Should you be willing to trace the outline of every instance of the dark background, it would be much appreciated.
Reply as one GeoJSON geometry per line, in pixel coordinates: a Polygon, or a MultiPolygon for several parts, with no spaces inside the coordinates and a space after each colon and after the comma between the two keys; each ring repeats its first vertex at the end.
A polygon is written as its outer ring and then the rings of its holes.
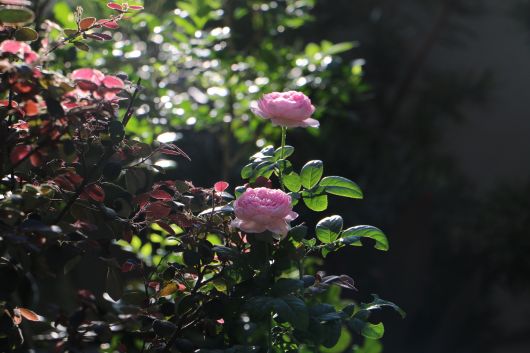
{"type": "Polygon", "coordinates": [[[359,40],[367,62],[367,79],[377,85],[376,95],[369,106],[362,105],[361,120],[373,119],[376,128],[364,131],[372,142],[362,146],[361,156],[373,154],[376,163],[344,152],[336,157],[348,162],[366,191],[366,200],[350,211],[353,219],[383,226],[391,240],[391,251],[383,256],[365,251],[356,251],[332,257],[334,269],[346,267],[363,291],[369,290],[400,303],[408,313],[407,320],[388,317],[387,332],[384,341],[384,352],[529,352],[530,348],[529,234],[528,199],[530,124],[528,119],[526,86],[530,75],[528,33],[524,20],[528,13],[527,2],[505,1],[443,2],[399,1],[359,2],[337,1],[328,7],[329,13],[317,16],[323,36],[344,40],[350,36],[359,40]],[[358,18],[373,18],[370,24],[358,18]]]}

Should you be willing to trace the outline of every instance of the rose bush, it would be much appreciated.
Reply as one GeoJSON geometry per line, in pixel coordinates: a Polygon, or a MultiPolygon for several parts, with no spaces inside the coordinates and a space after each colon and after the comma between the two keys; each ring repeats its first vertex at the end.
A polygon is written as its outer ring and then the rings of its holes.
{"type": "Polygon", "coordinates": [[[47,22],[38,52],[23,41],[35,40],[31,27],[22,27],[35,17],[23,2],[0,7],[0,17],[3,21],[0,66],[2,102],[0,106],[0,136],[3,142],[0,158],[0,352],[27,351],[81,352],[91,348],[104,352],[313,352],[323,347],[333,348],[341,338],[351,347],[350,332],[373,339],[383,336],[384,324],[369,322],[372,311],[388,306],[404,314],[396,305],[374,296],[371,302],[330,302],[331,286],[355,290],[353,279],[346,275],[327,275],[317,269],[313,259],[371,238],[377,250],[388,250],[388,240],[378,228],[360,225],[344,229],[342,216],[325,216],[312,230],[296,217],[293,206],[319,212],[327,209],[329,195],[360,199],[363,193],[353,181],[340,176],[323,176],[323,161],[309,161],[298,171],[289,160],[295,148],[286,144],[286,127],[318,125],[310,116],[315,111],[308,98],[300,92],[266,94],[255,112],[283,127],[280,147],[267,146],[253,156],[240,173],[245,184],[232,189],[223,181],[207,187],[196,187],[192,181],[166,179],[163,167],[155,162],[161,158],[191,159],[175,144],[157,143],[150,145],[138,141],[126,131],[141,84],[87,67],[65,74],[44,69],[57,48],[70,44],[85,51],[87,40],[106,40],[129,11],[141,10],[139,6],[110,2],[107,7],[116,12],[103,20],[84,16],[80,8],[75,13],[77,29],[61,29],[58,25],[47,22]],[[46,281],[70,278],[93,277],[102,287],[56,286],[52,303],[39,302],[39,285],[46,281]],[[90,257],[98,262],[84,274],[81,265],[90,257]],[[62,34],[54,38],[52,33],[59,30],[62,34]]]}

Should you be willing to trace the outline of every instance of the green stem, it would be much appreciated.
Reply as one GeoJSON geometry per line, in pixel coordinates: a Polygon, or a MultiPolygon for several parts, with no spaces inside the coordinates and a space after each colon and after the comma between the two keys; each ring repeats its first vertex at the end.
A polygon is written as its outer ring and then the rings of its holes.
{"type": "MultiPolygon", "coordinates": [[[[283,163],[284,157],[284,149],[286,144],[286,140],[287,128],[282,126],[281,131],[281,142],[280,159],[281,163],[283,163]]],[[[285,189],[283,181],[283,165],[280,165],[279,172],[279,176],[281,189],[285,191],[285,189]]]]}

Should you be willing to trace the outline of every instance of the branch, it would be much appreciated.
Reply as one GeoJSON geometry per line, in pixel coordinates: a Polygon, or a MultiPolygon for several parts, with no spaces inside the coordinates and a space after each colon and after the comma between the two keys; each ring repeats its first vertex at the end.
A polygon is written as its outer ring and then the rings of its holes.
{"type": "Polygon", "coordinates": [[[140,77],[137,81],[135,89],[131,98],[128,105],[126,112],[122,121],[122,124],[124,128],[125,128],[129,121],[133,113],[133,107],[141,86],[141,79],[140,77]]]}

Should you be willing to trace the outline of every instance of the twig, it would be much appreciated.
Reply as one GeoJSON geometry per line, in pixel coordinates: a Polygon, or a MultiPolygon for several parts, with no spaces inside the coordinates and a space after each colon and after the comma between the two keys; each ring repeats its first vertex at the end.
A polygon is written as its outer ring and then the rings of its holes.
{"type": "Polygon", "coordinates": [[[131,98],[128,104],[128,106],[123,119],[122,122],[123,127],[125,128],[133,113],[133,107],[141,86],[140,87],[141,82],[141,78],[140,77],[137,81],[135,89],[131,98]]]}
{"type": "Polygon", "coordinates": [[[101,22],[97,22],[95,23],[91,26],[85,29],[82,29],[78,28],[77,32],[71,35],[56,43],[52,48],[47,51],[44,55],[48,55],[62,46],[75,39],[86,32],[95,28],[99,28],[104,24],[111,22],[116,22],[121,20],[123,16],[123,14],[122,14],[115,16],[111,16],[111,18],[105,21],[101,22]]]}

